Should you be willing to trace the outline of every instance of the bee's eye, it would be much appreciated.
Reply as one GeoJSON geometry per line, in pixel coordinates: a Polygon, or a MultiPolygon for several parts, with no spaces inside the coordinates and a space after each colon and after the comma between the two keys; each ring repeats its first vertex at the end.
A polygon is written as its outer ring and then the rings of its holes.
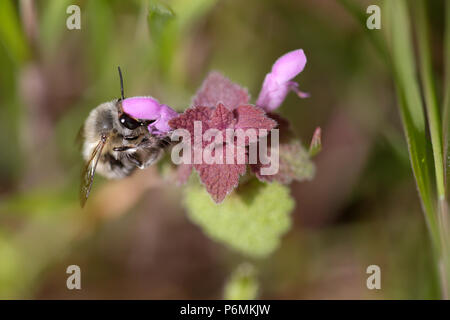
{"type": "Polygon", "coordinates": [[[120,117],[119,120],[122,125],[127,128],[131,130],[133,130],[140,126],[140,122],[139,122],[136,120],[127,115],[127,114],[123,113],[120,117]]]}

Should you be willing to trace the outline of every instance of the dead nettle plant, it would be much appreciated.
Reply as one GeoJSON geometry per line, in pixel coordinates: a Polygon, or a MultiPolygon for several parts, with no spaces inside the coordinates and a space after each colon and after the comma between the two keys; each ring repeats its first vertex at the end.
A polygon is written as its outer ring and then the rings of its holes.
{"type": "MultiPolygon", "coordinates": [[[[180,184],[186,184],[184,195],[184,203],[192,221],[200,226],[210,237],[227,245],[249,256],[260,257],[270,254],[278,245],[281,235],[290,228],[290,214],[295,204],[289,193],[288,184],[294,180],[301,181],[313,179],[315,168],[310,159],[321,149],[320,128],[314,133],[309,151],[305,149],[289,128],[289,121],[275,112],[282,104],[288,92],[292,91],[302,98],[309,96],[300,90],[297,83],[292,81],[306,66],[306,57],[303,50],[294,50],[280,57],[274,64],[270,73],[266,75],[259,95],[255,103],[251,103],[248,91],[230,80],[218,72],[213,72],[208,75],[192,101],[191,107],[168,122],[174,131],[183,129],[190,133],[187,143],[193,146],[189,151],[188,159],[194,159],[194,152],[202,152],[218,141],[203,140],[197,147],[194,140],[196,122],[201,124],[202,135],[211,128],[224,136],[220,150],[235,150],[234,155],[238,154],[237,149],[243,149],[248,159],[248,152],[254,143],[259,143],[261,139],[267,139],[267,154],[273,157],[275,152],[278,163],[278,171],[273,174],[265,174],[261,172],[271,164],[261,160],[260,153],[254,162],[239,163],[236,158],[230,163],[229,159],[220,163],[191,162],[178,165],[176,178],[180,184]],[[226,131],[231,129],[257,132],[256,139],[245,138],[242,143],[238,143],[238,139],[225,139],[226,131]],[[270,139],[279,139],[279,146],[273,148],[270,139]],[[194,170],[197,175],[190,175],[194,170]]],[[[223,152],[219,157],[226,157],[227,152],[223,152]]]]}

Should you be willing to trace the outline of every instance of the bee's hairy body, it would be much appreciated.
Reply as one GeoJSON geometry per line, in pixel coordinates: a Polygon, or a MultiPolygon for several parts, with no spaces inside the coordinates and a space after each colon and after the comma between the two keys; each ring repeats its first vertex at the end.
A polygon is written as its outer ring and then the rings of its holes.
{"type": "Polygon", "coordinates": [[[167,137],[161,137],[150,134],[145,126],[140,126],[132,130],[127,128],[120,123],[119,118],[121,101],[116,99],[102,104],[91,111],[84,125],[83,135],[84,137],[83,156],[86,161],[89,161],[94,150],[97,146],[102,137],[106,137],[106,142],[99,157],[96,172],[110,179],[116,179],[125,177],[129,175],[137,168],[144,169],[158,160],[163,152],[164,147],[167,146],[167,137]]]}

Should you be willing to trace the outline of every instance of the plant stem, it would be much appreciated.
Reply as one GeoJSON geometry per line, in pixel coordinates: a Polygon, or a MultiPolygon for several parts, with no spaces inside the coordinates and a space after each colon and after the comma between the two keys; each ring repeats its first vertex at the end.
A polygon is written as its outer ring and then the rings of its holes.
{"type": "Polygon", "coordinates": [[[420,65],[422,83],[424,90],[425,102],[431,136],[434,160],[435,172],[438,196],[441,198],[445,197],[443,158],[442,147],[441,124],[441,119],[440,112],[437,101],[434,81],[432,73],[432,65],[430,55],[430,48],[428,34],[429,34],[428,25],[427,12],[423,0],[421,0],[416,3],[418,4],[415,11],[417,16],[417,26],[418,42],[420,65]]]}
{"type": "MultiPolygon", "coordinates": [[[[445,229],[446,238],[443,239],[447,246],[446,248],[447,256],[450,255],[450,249],[448,246],[450,245],[449,224],[449,220],[448,216],[449,212],[450,189],[448,185],[450,178],[450,102],[450,2],[447,1],[445,7],[445,21],[446,21],[444,37],[444,64],[445,68],[443,110],[443,120],[442,125],[443,129],[442,133],[443,139],[443,154],[444,186],[444,196],[439,199],[439,206],[441,214],[442,225],[445,229]]],[[[448,265],[446,271],[449,272],[448,265]]],[[[450,260],[449,256],[447,260],[450,260]]]]}
{"type": "MultiPolygon", "coordinates": [[[[446,188],[446,193],[447,201],[450,200],[450,189],[448,185],[450,180],[450,2],[447,0],[445,8],[445,22],[446,20],[444,39],[444,65],[445,69],[444,92],[444,99],[443,104],[444,108],[443,115],[443,130],[444,152],[444,165],[446,188]]],[[[447,212],[449,207],[447,202],[447,212]]]]}
{"type": "MultiPolygon", "coordinates": [[[[410,32],[411,28],[406,2],[402,0],[394,1],[385,1],[385,7],[387,14],[387,26],[391,55],[394,79],[396,85],[398,100],[409,151],[411,163],[426,219],[435,249],[439,249],[440,245],[440,238],[437,220],[436,209],[433,193],[431,188],[432,184],[429,174],[428,142],[426,138],[426,129],[423,108],[421,101],[419,84],[416,78],[415,65],[412,41],[410,32]]],[[[441,250],[436,250],[437,254],[441,250]]]]}
{"type": "Polygon", "coordinates": [[[427,8],[423,0],[418,0],[415,9],[417,31],[419,58],[422,84],[424,89],[425,104],[428,117],[428,121],[431,137],[436,182],[438,197],[438,222],[441,246],[440,259],[441,286],[443,291],[443,298],[449,299],[450,261],[449,242],[447,209],[446,202],[444,165],[441,124],[441,116],[437,100],[432,68],[432,64],[430,55],[431,51],[430,46],[428,25],[427,8]]]}

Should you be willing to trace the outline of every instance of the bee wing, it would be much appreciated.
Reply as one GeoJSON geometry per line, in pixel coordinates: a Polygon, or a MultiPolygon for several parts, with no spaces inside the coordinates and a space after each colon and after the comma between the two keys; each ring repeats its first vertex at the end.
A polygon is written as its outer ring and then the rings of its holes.
{"type": "Polygon", "coordinates": [[[82,148],[84,137],[84,123],[80,128],[74,140],[75,145],[77,146],[80,151],[82,148]]]}
{"type": "Polygon", "coordinates": [[[85,207],[84,206],[89,196],[93,182],[96,168],[104,147],[106,143],[107,137],[102,137],[102,138],[93,151],[90,160],[86,164],[83,171],[80,192],[80,199],[81,207],[85,207]]]}

